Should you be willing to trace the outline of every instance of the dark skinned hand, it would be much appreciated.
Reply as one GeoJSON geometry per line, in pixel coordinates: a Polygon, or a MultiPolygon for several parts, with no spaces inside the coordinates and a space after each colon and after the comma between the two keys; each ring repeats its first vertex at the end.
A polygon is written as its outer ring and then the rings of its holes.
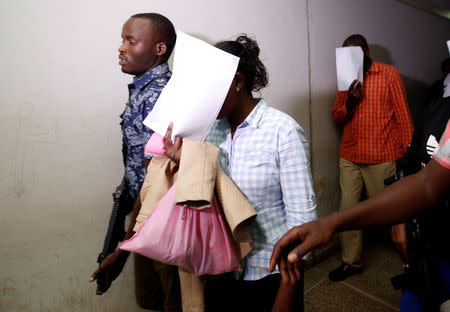
{"type": "Polygon", "coordinates": [[[104,287],[103,291],[108,290],[111,285],[112,281],[116,279],[119,276],[123,269],[129,254],[128,252],[117,250],[106,257],[100,264],[98,268],[91,276],[89,280],[90,282],[94,282],[97,279],[103,279],[104,283],[104,287]]]}
{"type": "Polygon", "coordinates": [[[394,244],[400,254],[400,257],[402,262],[405,267],[408,267],[409,265],[408,257],[407,252],[407,245],[406,224],[403,223],[392,226],[391,231],[391,237],[394,244]]]}
{"type": "Polygon", "coordinates": [[[270,261],[269,269],[270,273],[274,271],[277,264],[284,283],[291,283],[301,278],[301,273],[302,257],[315,248],[324,245],[330,241],[334,233],[333,227],[328,222],[326,218],[323,218],[297,226],[288,231],[276,244],[274,247],[270,261]]]}
{"type": "Polygon", "coordinates": [[[171,121],[168,127],[164,138],[165,150],[166,156],[179,166],[180,162],[181,154],[182,140],[180,137],[176,137],[173,143],[171,139],[172,134],[173,124],[171,121]]]}
{"type": "Polygon", "coordinates": [[[297,281],[293,281],[290,283],[285,283],[285,281],[281,281],[274,304],[271,309],[271,312],[289,312],[293,311],[294,301],[297,291],[297,281]]]}

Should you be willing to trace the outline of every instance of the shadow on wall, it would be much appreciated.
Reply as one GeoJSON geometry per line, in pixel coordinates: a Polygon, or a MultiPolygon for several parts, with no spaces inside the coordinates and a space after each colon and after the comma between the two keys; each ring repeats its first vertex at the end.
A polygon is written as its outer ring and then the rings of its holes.
{"type": "MultiPolygon", "coordinates": [[[[413,121],[415,127],[428,101],[429,85],[421,81],[416,80],[416,79],[401,75],[405,86],[409,108],[410,108],[411,114],[413,121]]],[[[369,44],[370,54],[373,59],[377,61],[395,66],[391,55],[388,49],[380,45],[375,44],[370,46],[369,44]]]]}
{"type": "Polygon", "coordinates": [[[325,216],[338,210],[340,198],[339,177],[338,158],[339,160],[339,145],[342,131],[342,127],[337,127],[333,121],[331,113],[336,96],[336,90],[329,90],[331,91],[312,95],[311,120],[311,148],[312,170],[314,186],[317,202],[317,210],[319,217],[325,216]]]}
{"type": "Polygon", "coordinates": [[[424,109],[427,104],[430,86],[424,82],[416,80],[412,78],[402,75],[402,78],[404,82],[406,90],[408,102],[409,105],[414,126],[416,128],[418,122],[419,122],[424,109]]]}
{"type": "Polygon", "coordinates": [[[369,44],[370,56],[376,61],[388,64],[395,66],[391,54],[388,49],[380,45],[376,44],[369,44]]]}
{"type": "Polygon", "coordinates": [[[311,140],[310,125],[312,121],[310,119],[310,115],[309,98],[308,94],[298,94],[300,95],[289,96],[286,101],[283,105],[287,109],[281,109],[284,111],[296,120],[305,131],[307,133],[309,142],[311,145],[311,140]]]}

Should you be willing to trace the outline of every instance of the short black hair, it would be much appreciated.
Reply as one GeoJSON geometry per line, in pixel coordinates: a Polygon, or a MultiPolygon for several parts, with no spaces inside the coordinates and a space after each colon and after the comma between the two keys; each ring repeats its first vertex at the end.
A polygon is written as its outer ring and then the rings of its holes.
{"type": "Polygon", "coordinates": [[[162,15],[157,13],[139,13],[130,17],[133,18],[141,18],[146,19],[154,26],[158,36],[157,40],[165,43],[167,48],[164,57],[165,60],[169,59],[175,45],[176,41],[176,34],[175,29],[172,23],[169,19],[162,15]]]}
{"type": "Polygon", "coordinates": [[[364,36],[363,36],[359,34],[353,34],[346,38],[343,44],[343,46],[352,45],[361,46],[362,49],[366,51],[367,50],[368,51],[369,49],[367,41],[364,36]]]}
{"type": "Polygon", "coordinates": [[[239,35],[235,41],[223,41],[216,43],[216,47],[224,51],[239,57],[240,59],[237,70],[239,72],[245,77],[246,81],[245,87],[249,92],[254,91],[258,91],[267,86],[268,84],[268,75],[265,67],[259,58],[260,49],[256,41],[250,38],[245,34],[239,35]]]}

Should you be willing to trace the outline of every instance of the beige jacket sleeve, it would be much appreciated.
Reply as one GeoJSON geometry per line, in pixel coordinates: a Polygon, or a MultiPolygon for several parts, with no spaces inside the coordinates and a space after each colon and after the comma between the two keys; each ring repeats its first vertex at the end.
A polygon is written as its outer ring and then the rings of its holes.
{"type": "Polygon", "coordinates": [[[238,245],[238,251],[241,258],[245,257],[249,253],[253,246],[248,228],[248,224],[253,221],[256,216],[256,212],[253,207],[234,183],[218,165],[219,149],[209,142],[195,142],[184,139],[182,147],[180,166],[178,173],[175,200],[178,205],[201,208],[210,207],[214,190],[234,239],[238,245]]]}
{"type": "Polygon", "coordinates": [[[241,259],[245,257],[250,252],[253,247],[253,244],[248,227],[251,222],[253,222],[257,214],[254,208],[239,189],[223,170],[219,168],[217,173],[216,186],[216,192],[218,200],[220,203],[234,239],[238,245],[237,250],[241,259]]]}
{"type": "Polygon", "coordinates": [[[201,208],[211,207],[211,202],[214,192],[218,163],[219,149],[208,142],[195,142],[185,139],[183,139],[179,170],[178,169],[177,185],[175,195],[175,201],[177,205],[201,208]]]}

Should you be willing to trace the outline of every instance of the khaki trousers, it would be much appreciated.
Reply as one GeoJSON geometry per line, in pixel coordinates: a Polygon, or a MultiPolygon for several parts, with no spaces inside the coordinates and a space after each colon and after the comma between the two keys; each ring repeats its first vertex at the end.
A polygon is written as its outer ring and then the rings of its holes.
{"type": "Polygon", "coordinates": [[[135,266],[135,283],[136,301],[141,308],[155,310],[163,310],[166,312],[180,312],[181,310],[180,284],[178,274],[178,268],[174,266],[168,265],[145,257],[138,254],[134,254],[135,266]]]}
{"type": "Polygon", "coordinates": [[[179,267],[178,270],[180,281],[183,312],[204,312],[205,308],[204,297],[204,280],[200,277],[198,277],[183,268],[179,267]]]}
{"type": "MultiPolygon", "coordinates": [[[[340,177],[341,197],[340,210],[351,207],[360,202],[364,190],[367,197],[373,196],[385,188],[384,180],[394,174],[396,169],[395,161],[379,164],[370,165],[364,164],[357,164],[342,158],[339,159],[340,177]]],[[[361,259],[363,244],[363,234],[361,230],[349,231],[340,233],[340,237],[342,254],[342,261],[347,264],[357,268],[362,267],[361,259]]]]}

